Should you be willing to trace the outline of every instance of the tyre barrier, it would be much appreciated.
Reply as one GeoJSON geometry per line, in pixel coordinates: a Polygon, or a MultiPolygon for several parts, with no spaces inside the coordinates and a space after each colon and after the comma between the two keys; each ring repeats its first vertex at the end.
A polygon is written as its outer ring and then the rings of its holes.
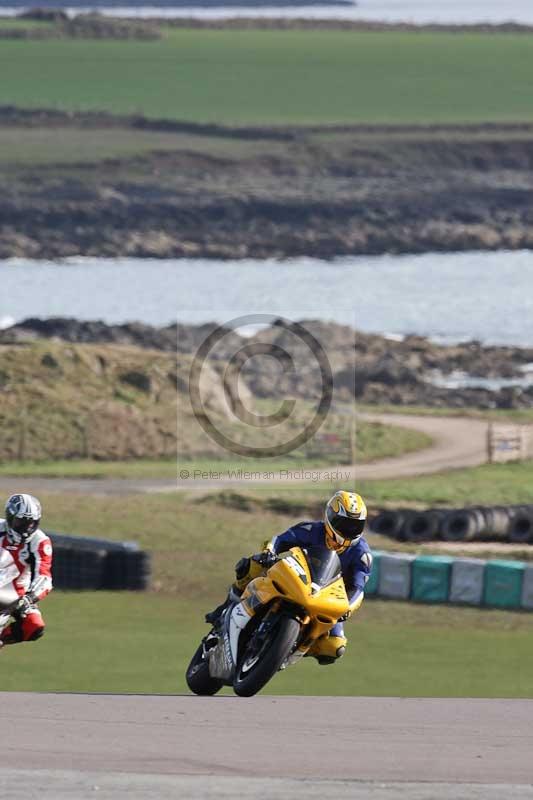
{"type": "Polygon", "coordinates": [[[406,510],[386,510],[377,515],[372,522],[371,527],[374,533],[375,532],[393,539],[403,540],[403,534],[406,522],[410,517],[412,513],[406,510]]]}
{"type": "Polygon", "coordinates": [[[515,513],[515,509],[510,507],[497,506],[482,509],[485,519],[485,525],[480,531],[480,538],[486,535],[490,536],[491,540],[509,541],[511,523],[515,513]]]}
{"type": "Polygon", "coordinates": [[[146,590],[150,582],[150,555],[133,542],[116,542],[88,537],[77,537],[51,532],[47,532],[52,542],[54,552],[53,561],[53,582],[55,587],[59,589],[92,590],[146,590]]]}
{"type": "Polygon", "coordinates": [[[438,530],[439,537],[446,541],[472,541],[478,538],[485,525],[485,518],[481,509],[477,508],[468,509],[454,510],[447,513],[443,514],[440,526],[438,530]]]}
{"type": "Polygon", "coordinates": [[[72,547],[54,546],[53,571],[52,577],[55,588],[62,589],[92,590],[101,588],[104,584],[103,580],[106,555],[105,550],[98,550],[79,549],[72,547]]]}
{"type": "Polygon", "coordinates": [[[415,512],[406,516],[401,534],[404,541],[421,542],[435,539],[439,534],[442,523],[442,512],[435,510],[429,510],[424,512],[415,512]]]}
{"type": "Polygon", "coordinates": [[[409,554],[374,551],[372,572],[365,588],[365,596],[422,603],[444,604],[533,611],[533,563],[504,560],[487,560],[468,558],[455,558],[447,556],[414,556],[409,554]]]}
{"type": "Polygon", "coordinates": [[[533,507],[529,506],[521,506],[516,509],[510,524],[509,536],[509,540],[514,543],[525,544],[533,543],[533,507]]]}
{"type": "Polygon", "coordinates": [[[386,510],[379,513],[370,523],[371,531],[399,541],[423,542],[441,539],[447,541],[496,541],[522,543],[533,543],[533,504],[519,506],[495,506],[491,507],[475,506],[459,509],[445,509],[431,508],[424,511],[400,510],[386,510]]]}

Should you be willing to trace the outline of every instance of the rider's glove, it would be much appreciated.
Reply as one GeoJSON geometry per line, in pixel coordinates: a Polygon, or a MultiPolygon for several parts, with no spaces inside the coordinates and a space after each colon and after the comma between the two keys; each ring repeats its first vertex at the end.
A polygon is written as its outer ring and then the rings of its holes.
{"type": "MultiPolygon", "coordinates": [[[[237,581],[247,581],[256,576],[251,569],[252,566],[251,561],[265,569],[268,569],[276,562],[278,557],[271,550],[266,550],[249,557],[244,557],[239,560],[235,566],[235,572],[237,581]]],[[[244,583],[238,587],[242,590],[246,584],[244,583]]]]}
{"type": "Polygon", "coordinates": [[[13,613],[19,616],[23,616],[29,612],[32,608],[35,602],[35,599],[32,593],[28,593],[19,598],[13,608],[13,613]]]}
{"type": "Polygon", "coordinates": [[[260,553],[256,554],[251,557],[253,561],[259,564],[266,569],[268,569],[276,563],[278,559],[278,556],[270,550],[265,550],[260,553]]]}
{"type": "Polygon", "coordinates": [[[250,557],[243,557],[236,563],[235,568],[235,572],[237,580],[242,580],[248,575],[250,567],[250,557]]]}

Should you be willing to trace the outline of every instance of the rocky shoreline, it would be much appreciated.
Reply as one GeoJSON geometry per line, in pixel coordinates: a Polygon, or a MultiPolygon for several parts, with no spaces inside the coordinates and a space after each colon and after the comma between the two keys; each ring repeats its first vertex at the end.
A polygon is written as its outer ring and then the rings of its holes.
{"type": "Polygon", "coordinates": [[[422,127],[333,126],[322,128],[237,128],[91,114],[66,114],[44,110],[31,112],[0,108],[0,135],[21,136],[34,127],[71,138],[89,128],[95,137],[113,128],[132,138],[139,131],[145,152],[135,156],[112,156],[98,160],[84,159],[71,163],[0,163],[0,257],[61,258],[70,256],[179,258],[194,257],[223,259],[313,257],[330,259],[336,256],[533,248],[533,125],[422,127]],[[156,138],[152,149],[145,143],[151,134],[166,134],[164,151],[156,138]]]}
{"type": "MultiPolygon", "coordinates": [[[[98,12],[98,3],[92,3],[92,10],[87,12],[84,0],[78,13],[74,4],[69,3],[69,14],[57,7],[33,9],[19,14],[17,19],[44,21],[52,24],[48,29],[24,28],[12,29],[2,28],[2,20],[10,21],[11,17],[2,17],[0,8],[0,38],[47,38],[54,36],[78,38],[91,34],[96,38],[144,38],[142,31],[151,32],[152,38],[160,38],[162,27],[194,29],[226,30],[348,30],[366,32],[395,31],[399,32],[474,33],[493,34],[497,33],[528,34],[533,33],[533,25],[510,21],[501,23],[480,22],[471,24],[390,22],[360,19],[336,18],[327,19],[303,17],[256,17],[236,16],[232,18],[166,17],[115,17],[98,12]],[[136,28],[142,33],[135,37],[136,28]],[[130,36],[125,35],[130,25],[130,36]]],[[[285,0],[232,0],[232,7],[242,10],[261,8],[286,8],[285,0]]],[[[344,6],[354,6],[353,0],[292,0],[291,7],[329,6],[333,9],[344,6]]],[[[206,9],[227,8],[223,0],[196,0],[196,7],[202,7],[206,9]]],[[[182,0],[183,8],[190,8],[190,0],[182,0]]],[[[103,7],[108,11],[111,4],[105,0],[103,7]]],[[[178,0],[171,0],[173,7],[179,6],[178,0]]]]}
{"type": "MultiPolygon", "coordinates": [[[[362,403],[401,406],[421,406],[471,409],[528,409],[533,407],[533,387],[509,387],[495,391],[484,388],[465,388],[449,389],[434,385],[434,374],[449,375],[458,371],[472,377],[497,379],[523,376],[522,368],[533,363],[533,348],[501,347],[484,347],[476,341],[450,346],[437,345],[422,337],[411,336],[399,341],[372,334],[364,334],[345,326],[315,321],[305,321],[303,326],[322,346],[330,363],[336,398],[348,401],[355,399],[362,403]]],[[[54,339],[67,342],[119,345],[179,353],[177,357],[190,357],[217,326],[213,323],[198,326],[181,324],[159,328],[141,323],[110,325],[100,321],[82,321],[66,318],[30,319],[0,332],[0,344],[22,344],[39,339],[54,339]]],[[[243,373],[245,382],[252,394],[260,398],[295,395],[306,399],[318,395],[321,389],[319,375],[301,369],[295,374],[281,375],[274,359],[267,358],[247,365],[243,373]]],[[[225,364],[243,345],[264,344],[290,349],[295,358],[303,364],[309,362],[309,351],[305,344],[294,346],[287,338],[291,331],[279,322],[246,340],[233,331],[225,337],[213,359],[214,368],[225,364]]]]}

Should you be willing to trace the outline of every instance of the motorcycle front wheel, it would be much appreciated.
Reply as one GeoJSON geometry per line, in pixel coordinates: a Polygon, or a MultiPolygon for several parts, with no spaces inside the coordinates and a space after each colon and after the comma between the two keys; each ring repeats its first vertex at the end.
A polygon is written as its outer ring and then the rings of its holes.
{"type": "Polygon", "coordinates": [[[223,685],[222,681],[211,677],[209,673],[209,666],[208,662],[204,657],[204,649],[202,643],[196,651],[190,663],[186,673],[186,681],[189,688],[192,692],[198,695],[213,695],[221,689],[223,685]]]}
{"type": "Polygon", "coordinates": [[[290,617],[280,616],[273,629],[260,641],[256,641],[253,635],[237,668],[233,684],[234,692],[240,696],[253,696],[263,688],[278,670],[292,651],[298,639],[300,632],[300,622],[290,617]]]}

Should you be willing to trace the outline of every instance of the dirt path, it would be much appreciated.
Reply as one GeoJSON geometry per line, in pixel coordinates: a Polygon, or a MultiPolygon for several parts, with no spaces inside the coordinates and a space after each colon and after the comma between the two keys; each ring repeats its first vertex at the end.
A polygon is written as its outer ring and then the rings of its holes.
{"type": "Polygon", "coordinates": [[[233,697],[75,695],[7,693],[1,694],[3,726],[9,734],[3,743],[0,782],[3,797],[83,798],[192,798],[269,798],[273,800],[335,796],[355,800],[452,800],[533,797],[532,722],[533,700],[517,700],[260,696],[245,700],[233,697]]]}
{"type": "Polygon", "coordinates": [[[364,415],[365,421],[373,421],[410,428],[428,434],[433,440],[433,444],[425,449],[393,458],[384,459],[371,464],[333,466],[326,468],[285,470],[269,473],[254,473],[242,476],[213,471],[201,473],[179,468],[182,476],[176,481],[165,479],[4,478],[0,477],[0,491],[6,494],[17,491],[25,491],[37,494],[54,492],[105,495],[183,491],[194,491],[260,484],[271,484],[304,483],[322,481],[338,484],[344,481],[385,479],[434,473],[449,469],[474,466],[485,463],[487,423],[481,420],[466,418],[380,414],[376,415],[364,415]]]}
{"type": "Polygon", "coordinates": [[[395,458],[384,459],[378,462],[359,466],[355,470],[358,479],[382,479],[432,473],[456,468],[477,466],[487,461],[487,422],[470,418],[429,416],[391,415],[364,415],[363,420],[397,425],[422,432],[434,439],[431,447],[395,458]]]}

